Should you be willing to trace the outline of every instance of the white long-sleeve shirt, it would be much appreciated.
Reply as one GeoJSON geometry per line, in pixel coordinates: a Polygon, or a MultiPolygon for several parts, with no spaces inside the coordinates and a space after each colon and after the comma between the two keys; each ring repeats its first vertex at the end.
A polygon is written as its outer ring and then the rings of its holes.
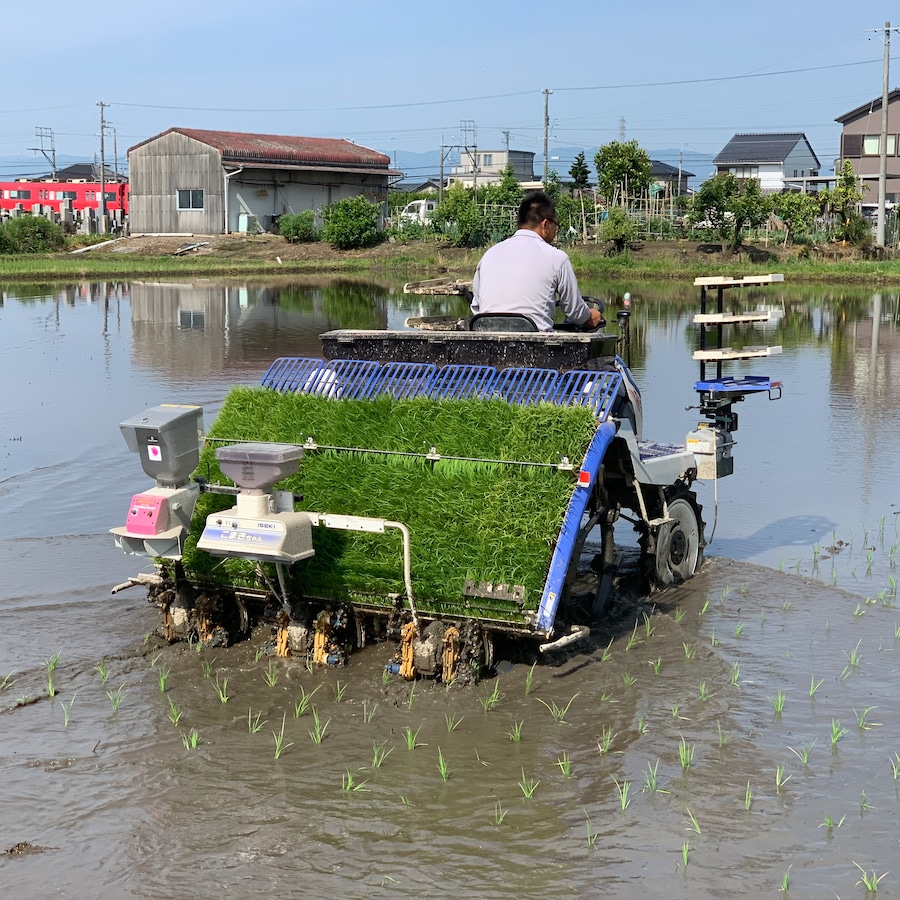
{"type": "Polygon", "coordinates": [[[474,298],[471,305],[473,313],[509,312],[528,315],[542,332],[552,330],[555,307],[559,304],[570,322],[584,325],[591,313],[581,296],[574,271],[566,253],[546,242],[534,231],[520,228],[514,235],[488,249],[479,262],[473,281],[474,298]]]}

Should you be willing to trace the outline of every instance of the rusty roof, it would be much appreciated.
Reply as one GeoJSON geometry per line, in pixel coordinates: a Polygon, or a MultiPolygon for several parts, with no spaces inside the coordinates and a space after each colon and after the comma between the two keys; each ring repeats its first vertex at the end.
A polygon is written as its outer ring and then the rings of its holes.
{"type": "Polygon", "coordinates": [[[223,162],[243,163],[302,164],[310,166],[349,166],[371,170],[387,170],[391,159],[386,155],[344,139],[260,134],[173,127],[154,137],[135,145],[130,151],[172,133],[181,134],[213,148],[221,154],[223,162]]]}

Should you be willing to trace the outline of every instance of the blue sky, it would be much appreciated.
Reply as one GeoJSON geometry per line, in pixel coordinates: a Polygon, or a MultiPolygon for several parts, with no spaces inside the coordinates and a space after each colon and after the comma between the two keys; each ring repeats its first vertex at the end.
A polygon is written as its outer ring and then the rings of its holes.
{"type": "MultiPolygon", "coordinates": [[[[129,146],[173,126],[346,138],[392,155],[397,151],[423,152],[461,141],[461,121],[474,122],[480,149],[509,146],[537,152],[536,168],[543,168],[543,88],[550,88],[550,147],[585,147],[591,157],[598,146],[619,137],[622,117],[626,136],[651,151],[666,148],[715,155],[735,132],[805,131],[826,173],[837,154],[840,129],[833,118],[882,94],[883,23],[892,15],[888,3],[815,2],[732,4],[720,2],[618,4],[527,0],[438,4],[400,0],[385,4],[350,0],[334,5],[304,0],[262,0],[254,4],[206,0],[109,3],[45,1],[19,5],[5,32],[21,36],[5,43],[0,156],[31,155],[37,126],[54,129],[57,153],[91,159],[99,152],[99,100],[111,104],[104,113],[114,129],[120,160],[129,146]]],[[[892,85],[900,84],[900,33],[893,36],[892,85]]],[[[570,159],[550,164],[567,171],[570,159]]]]}

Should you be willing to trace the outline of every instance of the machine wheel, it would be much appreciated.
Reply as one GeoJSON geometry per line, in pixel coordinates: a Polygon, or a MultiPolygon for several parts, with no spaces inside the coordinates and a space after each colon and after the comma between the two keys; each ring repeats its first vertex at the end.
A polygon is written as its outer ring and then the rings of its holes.
{"type": "Polygon", "coordinates": [[[669,520],[661,525],[656,533],[653,560],[654,567],[653,578],[657,586],[664,587],[683,582],[693,576],[701,567],[704,545],[704,525],[695,492],[682,489],[667,499],[669,520]]]}

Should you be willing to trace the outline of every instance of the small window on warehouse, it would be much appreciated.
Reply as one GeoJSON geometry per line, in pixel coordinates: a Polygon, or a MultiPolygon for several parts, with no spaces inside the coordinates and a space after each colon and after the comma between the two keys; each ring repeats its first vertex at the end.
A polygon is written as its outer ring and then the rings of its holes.
{"type": "Polygon", "coordinates": [[[204,207],[204,191],[201,189],[179,189],[177,192],[177,210],[202,210],[204,207]]]}

